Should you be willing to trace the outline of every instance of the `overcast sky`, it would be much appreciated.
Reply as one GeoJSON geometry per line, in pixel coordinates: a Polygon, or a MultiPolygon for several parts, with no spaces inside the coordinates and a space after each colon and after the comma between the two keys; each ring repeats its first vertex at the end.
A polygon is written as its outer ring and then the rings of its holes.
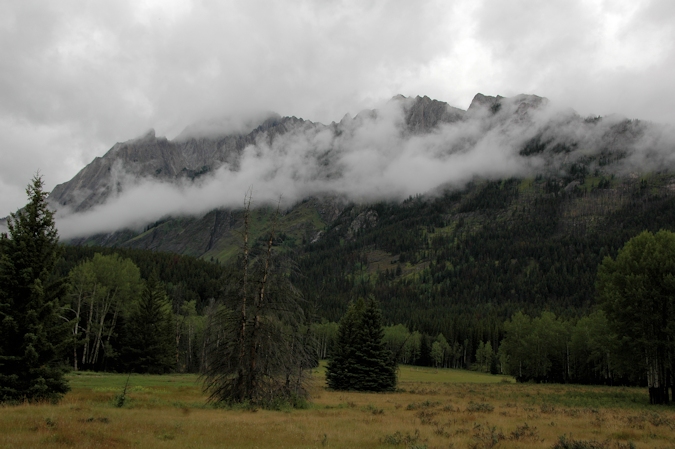
{"type": "Polygon", "coordinates": [[[373,106],[398,93],[408,96],[427,95],[466,110],[475,93],[509,96],[529,92],[572,107],[583,115],[617,113],[630,117],[675,124],[675,3],[671,0],[573,0],[304,1],[112,0],[0,1],[0,217],[26,204],[24,188],[37,169],[43,174],[48,189],[71,178],[95,157],[103,155],[115,142],[129,140],[152,128],[171,139],[196,121],[271,111],[326,123],[373,106]]]}

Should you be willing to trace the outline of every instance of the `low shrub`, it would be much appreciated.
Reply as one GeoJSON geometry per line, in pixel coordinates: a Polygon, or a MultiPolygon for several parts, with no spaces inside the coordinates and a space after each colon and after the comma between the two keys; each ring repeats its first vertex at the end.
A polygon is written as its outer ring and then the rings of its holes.
{"type": "Polygon", "coordinates": [[[494,410],[494,406],[488,403],[478,403],[470,402],[466,410],[467,412],[471,412],[490,413],[494,410]]]}

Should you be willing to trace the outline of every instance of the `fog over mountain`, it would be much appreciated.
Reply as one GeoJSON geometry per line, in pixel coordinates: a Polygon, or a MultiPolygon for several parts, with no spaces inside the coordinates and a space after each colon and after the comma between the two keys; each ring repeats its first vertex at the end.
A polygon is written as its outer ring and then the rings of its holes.
{"type": "Polygon", "coordinates": [[[338,123],[325,124],[268,113],[192,125],[171,141],[150,132],[139,138],[114,145],[103,157],[97,158],[70,181],[55,187],[49,199],[58,210],[57,225],[64,239],[114,231],[126,228],[137,229],[167,216],[202,215],[215,208],[239,208],[250,188],[256,205],[280,202],[286,207],[305,198],[328,195],[356,202],[399,200],[415,194],[432,194],[443,189],[458,189],[471,180],[530,176],[568,171],[578,159],[591,160],[591,168],[607,174],[625,174],[636,171],[672,168],[675,163],[675,133],[672,128],[615,116],[586,118],[536,95],[520,95],[509,98],[476,95],[467,111],[427,97],[395,97],[373,110],[366,110],[353,117],[347,115],[338,123]]]}
{"type": "Polygon", "coordinates": [[[668,0],[630,1],[567,0],[531,1],[476,0],[416,1],[391,0],[322,2],[299,0],[290,5],[266,1],[220,2],[197,0],[118,0],[114,2],[21,0],[0,2],[0,153],[0,217],[25,205],[25,186],[38,169],[43,174],[46,190],[73,177],[81,168],[111,148],[112,144],[142,135],[151,128],[174,142],[187,125],[195,124],[204,135],[229,129],[244,132],[258,111],[274,111],[283,116],[295,116],[327,124],[366,109],[380,109],[378,103],[397,94],[409,96],[426,95],[466,109],[476,92],[514,96],[525,91],[549,98],[552,103],[570,105],[583,116],[616,114],[661,123],[675,124],[675,83],[671,83],[675,62],[675,2],[668,0]]]}

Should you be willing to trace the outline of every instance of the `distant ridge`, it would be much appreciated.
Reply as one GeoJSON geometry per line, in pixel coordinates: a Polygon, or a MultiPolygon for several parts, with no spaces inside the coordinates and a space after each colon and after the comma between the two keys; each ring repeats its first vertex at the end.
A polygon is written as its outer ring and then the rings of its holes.
{"type": "MultiPolygon", "coordinates": [[[[162,181],[196,180],[226,165],[232,170],[237,170],[239,159],[244,148],[255,143],[260,137],[270,141],[277,137],[299,129],[332,130],[336,135],[355,125],[366,115],[377,115],[377,111],[368,110],[360,113],[354,118],[347,116],[340,122],[326,125],[294,117],[283,117],[273,113],[264,114],[258,123],[250,121],[245,124],[225,124],[209,123],[189,126],[172,142],[164,137],[157,137],[153,128],[140,137],[116,144],[103,156],[96,158],[69,181],[55,186],[48,199],[58,209],[68,208],[72,212],[83,212],[103,203],[123,190],[125,182],[132,178],[152,178],[162,181]],[[238,129],[244,132],[227,132],[232,129],[238,129]]],[[[410,98],[399,95],[392,98],[392,102],[403,103],[405,130],[411,133],[429,133],[440,125],[466,120],[478,111],[484,111],[502,102],[513,101],[520,108],[537,108],[547,103],[546,99],[532,95],[522,95],[509,99],[500,96],[492,97],[476,94],[467,112],[426,96],[410,98]]]]}

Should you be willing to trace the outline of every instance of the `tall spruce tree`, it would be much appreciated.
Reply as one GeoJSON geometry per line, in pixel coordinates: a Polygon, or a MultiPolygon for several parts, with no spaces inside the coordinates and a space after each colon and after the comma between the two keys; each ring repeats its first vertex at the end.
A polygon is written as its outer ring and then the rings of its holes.
{"type": "Polygon", "coordinates": [[[168,301],[165,291],[156,274],[154,272],[148,279],[141,295],[140,300],[131,314],[125,327],[124,344],[122,351],[122,363],[126,370],[141,373],[163,374],[172,370],[175,366],[175,336],[173,326],[171,307],[168,301]]]}
{"type": "Polygon", "coordinates": [[[54,277],[52,271],[58,256],[58,236],[54,225],[53,212],[48,209],[42,178],[36,175],[26,190],[30,202],[21,210],[10,215],[7,224],[9,233],[0,235],[0,402],[9,402],[46,400],[57,401],[69,388],[64,376],[65,369],[64,356],[69,341],[68,332],[70,325],[65,316],[62,301],[66,293],[66,281],[54,277]]]}
{"type": "Polygon", "coordinates": [[[383,340],[384,334],[381,322],[381,312],[374,298],[370,297],[367,301],[360,299],[351,304],[346,314],[340,322],[338,333],[338,340],[328,365],[326,377],[329,387],[338,390],[376,391],[390,391],[395,389],[397,380],[395,359],[391,353],[386,347],[383,340]]]}
{"type": "Polygon", "coordinates": [[[347,312],[339,322],[337,340],[329,359],[326,374],[327,383],[330,388],[337,390],[355,390],[358,382],[357,375],[354,368],[357,362],[356,349],[358,342],[357,334],[361,324],[361,318],[365,306],[364,299],[360,298],[355,302],[350,303],[347,312]]]}

